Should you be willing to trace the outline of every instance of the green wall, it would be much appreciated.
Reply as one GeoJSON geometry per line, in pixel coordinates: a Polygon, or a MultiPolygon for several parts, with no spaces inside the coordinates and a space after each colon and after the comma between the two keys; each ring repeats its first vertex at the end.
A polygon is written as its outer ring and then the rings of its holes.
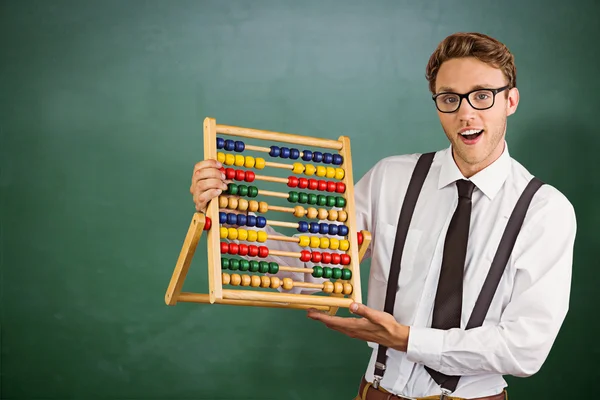
{"type": "MultiPolygon", "coordinates": [[[[335,333],[306,318],[302,311],[180,304],[172,308],[164,304],[164,294],[194,208],[188,191],[193,164],[203,156],[202,120],[209,115],[221,123],[333,138],[345,133],[352,139],[354,172],[357,179],[380,158],[393,154],[435,150],[447,146],[423,75],[430,53],[444,36],[456,31],[482,31],[505,41],[516,55],[521,102],[517,113],[508,120],[510,153],[538,176],[563,191],[577,208],[579,227],[575,256],[571,310],[546,365],[531,379],[509,378],[511,399],[572,398],[594,393],[600,377],[597,310],[599,203],[597,114],[600,105],[598,4],[591,1],[207,1],[5,1],[0,2],[0,132],[1,398],[15,399],[351,399],[370,354],[366,345],[335,333]]],[[[206,290],[205,250],[198,250],[185,289],[206,290]]],[[[368,276],[368,262],[363,268],[363,284],[368,276]]]]}

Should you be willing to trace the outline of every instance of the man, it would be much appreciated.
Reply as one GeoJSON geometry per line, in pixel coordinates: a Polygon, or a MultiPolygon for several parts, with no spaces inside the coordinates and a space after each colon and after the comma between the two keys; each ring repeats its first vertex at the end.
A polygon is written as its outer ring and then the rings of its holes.
{"type": "MultiPolygon", "coordinates": [[[[576,230],[576,220],[572,205],[558,190],[547,184],[538,187],[526,208],[526,214],[500,275],[491,302],[478,325],[467,327],[516,204],[534,177],[509,154],[505,138],[508,117],[516,111],[519,100],[513,56],[503,44],[486,35],[474,33],[450,35],[441,42],[430,58],[425,72],[441,124],[450,144],[449,148],[434,153],[418,194],[403,246],[395,248],[399,217],[417,163],[424,155],[416,154],[389,157],[378,162],[355,186],[357,228],[371,231],[372,242],[366,256],[372,258],[367,305],[354,304],[350,310],[360,318],[333,317],[309,309],[308,316],[351,337],[366,341],[374,349],[356,399],[450,398],[455,399],[504,399],[506,383],[501,375],[530,376],[541,368],[553,344],[568,310],[573,249],[576,230]],[[383,311],[394,253],[402,250],[400,275],[391,288],[394,304],[389,312],[383,311]],[[458,240],[463,234],[466,244],[458,240]]],[[[197,164],[193,174],[191,190],[198,211],[204,211],[207,202],[226,188],[216,162],[208,160],[197,164]]]]}

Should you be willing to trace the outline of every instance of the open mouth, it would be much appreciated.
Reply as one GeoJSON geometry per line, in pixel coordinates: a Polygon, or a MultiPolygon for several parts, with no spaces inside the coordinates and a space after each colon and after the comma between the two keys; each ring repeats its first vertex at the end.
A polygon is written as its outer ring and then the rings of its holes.
{"type": "Polygon", "coordinates": [[[469,130],[467,131],[461,132],[461,134],[465,139],[469,140],[473,140],[478,138],[484,131],[485,130],[469,130]]]}

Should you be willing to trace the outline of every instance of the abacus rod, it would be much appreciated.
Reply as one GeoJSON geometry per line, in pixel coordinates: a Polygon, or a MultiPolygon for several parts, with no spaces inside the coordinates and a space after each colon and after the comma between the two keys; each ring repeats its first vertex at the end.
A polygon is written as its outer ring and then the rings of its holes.
{"type": "Polygon", "coordinates": [[[272,205],[268,205],[268,210],[275,211],[285,212],[289,213],[293,213],[295,212],[294,208],[277,206],[272,205]]]}
{"type": "Polygon", "coordinates": [[[244,290],[233,290],[223,289],[223,298],[228,299],[254,300],[261,301],[273,301],[294,303],[322,305],[341,307],[348,308],[353,301],[351,298],[343,298],[328,296],[319,296],[299,294],[278,293],[244,290]]]}
{"type": "MultiPolygon", "coordinates": [[[[282,302],[260,301],[226,299],[222,298],[215,300],[215,304],[243,306],[265,307],[272,308],[283,308],[300,309],[315,308],[320,310],[329,311],[329,306],[317,305],[295,304],[282,302]]],[[[188,302],[209,304],[210,302],[208,294],[193,293],[187,292],[181,292],[177,301],[182,302],[188,302]]]]}
{"type": "Polygon", "coordinates": [[[313,273],[313,269],[311,268],[304,268],[285,266],[279,266],[279,270],[281,271],[290,272],[309,273],[313,273]]]}
{"type": "Polygon", "coordinates": [[[291,252],[275,250],[271,250],[270,253],[272,255],[280,256],[284,257],[288,257],[299,258],[302,256],[301,253],[295,252],[291,252]]]}
{"type": "Polygon", "coordinates": [[[217,124],[216,129],[217,133],[228,135],[259,139],[264,140],[303,145],[328,148],[330,149],[341,150],[343,146],[340,141],[304,136],[293,134],[247,128],[227,125],[217,124]]]}
{"type": "Polygon", "coordinates": [[[271,149],[266,147],[257,146],[251,145],[245,145],[245,149],[248,150],[250,150],[262,152],[269,153],[271,149]]]}
{"type": "Polygon", "coordinates": [[[286,242],[299,243],[300,239],[296,237],[278,236],[267,235],[267,240],[271,240],[282,241],[286,242]]]}
{"type": "Polygon", "coordinates": [[[293,170],[293,165],[286,164],[280,163],[270,162],[266,161],[264,166],[271,167],[285,169],[293,170]]]}
{"type": "Polygon", "coordinates": [[[265,181],[278,183],[282,183],[286,184],[288,183],[288,179],[284,178],[275,177],[259,175],[255,175],[255,180],[260,180],[265,181]]]}
{"type": "Polygon", "coordinates": [[[289,194],[280,192],[268,191],[259,189],[258,192],[259,195],[262,195],[275,197],[287,199],[289,196],[289,194]]]}
{"type": "Polygon", "coordinates": [[[266,224],[272,226],[286,227],[293,228],[298,228],[298,224],[296,223],[292,223],[277,221],[267,221],[266,224]]]}

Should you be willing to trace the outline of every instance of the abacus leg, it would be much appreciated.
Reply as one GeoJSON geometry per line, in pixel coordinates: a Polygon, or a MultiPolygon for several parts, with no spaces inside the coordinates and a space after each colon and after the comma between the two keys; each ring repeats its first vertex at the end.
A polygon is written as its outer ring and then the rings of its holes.
{"type": "MultiPolygon", "coordinates": [[[[313,308],[326,311],[330,309],[330,307],[326,306],[306,304],[299,304],[284,302],[269,302],[253,300],[244,300],[223,298],[221,299],[216,299],[215,304],[257,307],[278,308],[304,309],[313,308]]],[[[192,293],[182,292],[178,298],[178,302],[188,302],[210,304],[209,294],[192,293]]]]}

